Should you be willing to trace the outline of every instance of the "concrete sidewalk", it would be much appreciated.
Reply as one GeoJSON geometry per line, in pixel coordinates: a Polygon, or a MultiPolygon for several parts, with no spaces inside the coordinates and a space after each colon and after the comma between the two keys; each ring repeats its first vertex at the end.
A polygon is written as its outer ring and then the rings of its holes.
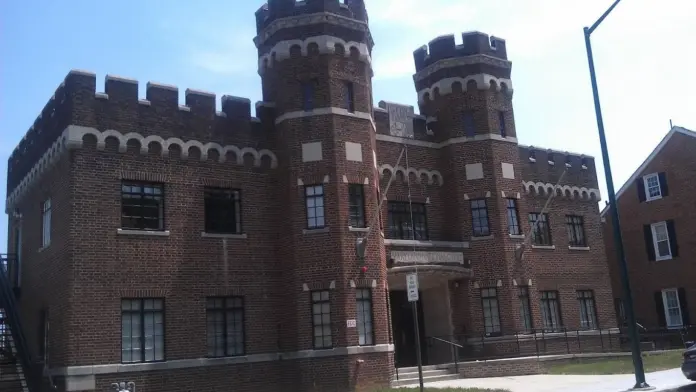
{"type": "MultiPolygon", "coordinates": [[[[465,379],[427,383],[426,386],[438,388],[451,387],[469,388],[474,387],[491,389],[496,388],[508,389],[513,392],[554,392],[558,391],[567,392],[618,392],[625,391],[634,386],[635,380],[634,375],[606,375],[602,376],[558,375],[531,375],[529,376],[499,377],[493,378],[465,379]]],[[[655,387],[654,391],[669,392],[696,392],[696,383],[692,383],[684,377],[680,369],[665,370],[646,374],[646,380],[650,386],[655,387]]]]}

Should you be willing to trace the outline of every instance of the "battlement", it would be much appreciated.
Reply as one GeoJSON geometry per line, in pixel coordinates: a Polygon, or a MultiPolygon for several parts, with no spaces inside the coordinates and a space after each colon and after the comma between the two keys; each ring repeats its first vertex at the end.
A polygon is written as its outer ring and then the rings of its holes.
{"type": "Polygon", "coordinates": [[[111,129],[124,133],[135,132],[134,124],[143,128],[142,133],[167,138],[177,138],[183,140],[200,139],[210,142],[230,144],[250,142],[255,144],[269,138],[265,129],[272,129],[275,116],[274,107],[262,103],[256,105],[257,118],[251,116],[251,101],[247,98],[225,95],[221,97],[221,111],[216,111],[216,94],[187,88],[183,105],[179,101],[179,90],[176,86],[147,82],[145,100],[138,97],[138,80],[111,75],[105,77],[104,92],[97,91],[96,74],[72,69],[68,74],[8,159],[7,193],[11,192],[28,173],[41,156],[52,147],[69,125],[77,125],[97,128],[104,131],[111,129]]]}
{"type": "Polygon", "coordinates": [[[427,44],[414,51],[414,60],[417,73],[432,64],[444,59],[476,55],[486,55],[503,60],[507,60],[506,46],[505,40],[479,32],[467,32],[462,33],[463,43],[456,46],[454,34],[437,37],[427,44]]]}
{"type": "Polygon", "coordinates": [[[588,155],[556,150],[539,148],[532,146],[527,146],[519,145],[519,154],[521,161],[539,165],[554,166],[561,168],[575,168],[581,170],[594,170],[594,158],[588,155]]]}
{"type": "Polygon", "coordinates": [[[366,22],[368,21],[367,12],[365,7],[364,0],[306,0],[302,1],[290,0],[270,0],[256,11],[256,16],[257,34],[259,34],[268,26],[273,22],[279,19],[287,17],[312,14],[325,12],[334,14],[348,18],[366,22]]]}

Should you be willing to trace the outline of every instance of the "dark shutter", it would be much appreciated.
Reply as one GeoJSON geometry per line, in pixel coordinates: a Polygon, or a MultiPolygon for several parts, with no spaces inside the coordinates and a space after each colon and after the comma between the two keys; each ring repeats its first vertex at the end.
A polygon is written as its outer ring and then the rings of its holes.
{"type": "Polygon", "coordinates": [[[672,257],[675,258],[678,256],[678,245],[676,236],[675,225],[673,220],[667,220],[666,223],[668,234],[670,245],[670,249],[672,257]]]}
{"type": "Polygon", "coordinates": [[[646,199],[645,185],[644,182],[643,177],[639,177],[635,182],[636,182],[636,186],[638,194],[638,198],[640,202],[644,202],[646,199]]]}
{"type": "Polygon", "coordinates": [[[689,309],[686,294],[685,288],[678,288],[678,295],[680,306],[682,318],[682,322],[684,326],[689,326],[690,324],[689,309]]]}
{"type": "Polygon", "coordinates": [[[666,173],[664,172],[660,172],[659,174],[658,172],[659,181],[661,192],[661,196],[664,197],[668,196],[669,192],[668,191],[668,185],[666,179],[666,173]]]}
{"type": "Polygon", "coordinates": [[[658,324],[659,327],[666,327],[666,318],[664,304],[661,290],[654,293],[655,302],[658,324]]]}
{"type": "Polygon", "coordinates": [[[646,249],[647,256],[649,261],[656,261],[655,250],[653,240],[652,230],[650,225],[644,225],[644,238],[646,249]]]}

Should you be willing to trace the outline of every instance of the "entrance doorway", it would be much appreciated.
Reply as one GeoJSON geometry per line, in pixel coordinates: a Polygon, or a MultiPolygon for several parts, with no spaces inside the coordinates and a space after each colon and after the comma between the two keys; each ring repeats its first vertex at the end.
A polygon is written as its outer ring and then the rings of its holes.
{"type": "MultiPolygon", "coordinates": [[[[412,305],[408,300],[406,290],[389,291],[390,299],[393,337],[395,348],[395,357],[396,367],[408,367],[417,366],[417,358],[414,319],[412,305]]],[[[419,329],[419,338],[420,340],[423,365],[428,365],[428,359],[424,320],[423,316],[422,301],[417,301],[417,313],[419,329]]],[[[422,293],[418,294],[422,299],[422,293]]]]}

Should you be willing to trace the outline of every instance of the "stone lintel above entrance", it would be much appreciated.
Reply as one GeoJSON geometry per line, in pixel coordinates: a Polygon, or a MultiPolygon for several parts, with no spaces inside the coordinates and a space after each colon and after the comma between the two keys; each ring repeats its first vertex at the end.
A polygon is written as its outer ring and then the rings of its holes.
{"type": "Polygon", "coordinates": [[[390,257],[394,262],[395,265],[402,264],[423,264],[427,265],[432,264],[458,265],[463,266],[470,267],[468,260],[465,260],[463,253],[461,252],[429,251],[412,251],[394,250],[390,252],[390,257]]]}
{"type": "Polygon", "coordinates": [[[432,287],[444,284],[451,280],[470,279],[472,276],[471,261],[465,258],[463,252],[431,251],[415,251],[395,250],[390,252],[390,263],[391,267],[388,270],[388,277],[390,289],[400,289],[405,283],[405,275],[416,272],[421,275],[421,285],[427,287],[432,287]]]}

